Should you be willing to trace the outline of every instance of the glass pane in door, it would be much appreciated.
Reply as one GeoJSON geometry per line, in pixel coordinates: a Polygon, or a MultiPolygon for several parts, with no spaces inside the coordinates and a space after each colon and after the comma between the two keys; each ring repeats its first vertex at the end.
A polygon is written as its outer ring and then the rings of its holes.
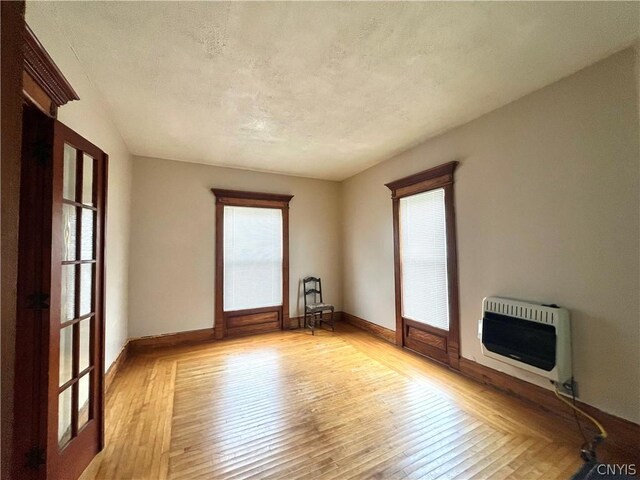
{"type": "Polygon", "coordinates": [[[90,260],[94,259],[94,243],[95,221],[95,212],[90,209],[82,208],[81,231],[81,245],[80,260],[90,260]]]}
{"type": "Polygon", "coordinates": [[[64,144],[63,169],[63,198],[69,200],[76,201],[76,166],[77,150],[68,144],[64,144]]]}
{"type": "Polygon", "coordinates": [[[90,379],[93,372],[89,372],[89,373],[80,378],[78,385],[78,431],[89,421],[90,417],[90,379]]]}
{"type": "Polygon", "coordinates": [[[93,264],[80,264],[80,300],[79,316],[83,316],[88,314],[92,311],[93,287],[93,264]]]}
{"type": "Polygon", "coordinates": [[[82,198],[82,203],[86,205],[94,205],[94,190],[93,186],[94,168],[94,159],[86,153],[83,156],[83,175],[82,198]]]}
{"type": "Polygon", "coordinates": [[[60,334],[60,341],[59,380],[59,385],[61,386],[72,379],[73,372],[72,368],[73,354],[73,325],[61,329],[60,334]]]}
{"type": "Polygon", "coordinates": [[[72,438],[72,391],[73,386],[70,386],[59,395],[58,404],[58,438],[59,446],[62,447],[72,438]]]}
{"type": "Polygon", "coordinates": [[[91,337],[91,323],[92,319],[88,318],[79,322],[79,366],[78,371],[81,372],[88,368],[91,363],[90,353],[91,353],[90,343],[91,337]]]}
{"type": "Polygon", "coordinates": [[[75,289],[76,269],[76,265],[70,264],[68,265],[62,265],[61,270],[61,317],[60,319],[61,323],[71,320],[75,318],[75,289]]]}
{"type": "Polygon", "coordinates": [[[63,204],[62,209],[62,233],[63,239],[62,243],[63,247],[63,261],[76,260],[76,246],[77,224],[77,208],[67,204],[63,204]]]}

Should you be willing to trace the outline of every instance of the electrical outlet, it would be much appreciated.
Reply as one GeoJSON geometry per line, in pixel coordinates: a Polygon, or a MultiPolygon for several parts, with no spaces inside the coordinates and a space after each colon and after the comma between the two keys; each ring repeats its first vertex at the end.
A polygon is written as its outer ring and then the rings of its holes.
{"type": "Polygon", "coordinates": [[[578,397],[578,384],[575,380],[571,379],[562,384],[558,382],[554,382],[559,392],[566,395],[578,397]]]}

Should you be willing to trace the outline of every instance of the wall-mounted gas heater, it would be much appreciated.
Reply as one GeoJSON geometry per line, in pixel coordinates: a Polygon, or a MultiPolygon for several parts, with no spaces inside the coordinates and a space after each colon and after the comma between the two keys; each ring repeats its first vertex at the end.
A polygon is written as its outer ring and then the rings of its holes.
{"type": "Polygon", "coordinates": [[[570,316],[568,310],[552,305],[537,304],[496,297],[486,297],[483,301],[483,313],[479,331],[483,355],[540,375],[560,384],[572,381],[571,354],[570,316]]]}

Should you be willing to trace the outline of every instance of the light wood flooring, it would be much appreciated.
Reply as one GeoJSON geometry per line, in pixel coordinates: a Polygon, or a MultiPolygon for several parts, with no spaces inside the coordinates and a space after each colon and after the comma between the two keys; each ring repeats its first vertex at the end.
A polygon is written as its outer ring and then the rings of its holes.
{"type": "Polygon", "coordinates": [[[268,334],[195,346],[164,348],[132,355],[117,375],[107,396],[106,417],[106,447],[83,474],[83,479],[226,479],[267,478],[281,479],[416,478],[567,479],[580,466],[579,447],[581,440],[576,426],[542,410],[467,379],[440,366],[384,342],[350,326],[340,325],[336,332],[321,331],[315,336],[300,330],[268,334]]]}

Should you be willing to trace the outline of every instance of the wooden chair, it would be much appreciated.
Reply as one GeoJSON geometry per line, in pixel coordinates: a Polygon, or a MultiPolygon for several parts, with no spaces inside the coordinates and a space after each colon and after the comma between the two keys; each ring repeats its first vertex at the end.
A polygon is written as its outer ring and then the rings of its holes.
{"type": "Polygon", "coordinates": [[[321,326],[325,321],[322,313],[330,312],[330,316],[326,323],[330,324],[332,331],[334,331],[334,306],[323,302],[321,279],[318,277],[308,276],[303,279],[304,311],[304,319],[305,327],[309,327],[312,331],[312,335],[315,335],[316,326],[321,326]],[[311,300],[309,303],[308,299],[311,295],[311,300]]]}

